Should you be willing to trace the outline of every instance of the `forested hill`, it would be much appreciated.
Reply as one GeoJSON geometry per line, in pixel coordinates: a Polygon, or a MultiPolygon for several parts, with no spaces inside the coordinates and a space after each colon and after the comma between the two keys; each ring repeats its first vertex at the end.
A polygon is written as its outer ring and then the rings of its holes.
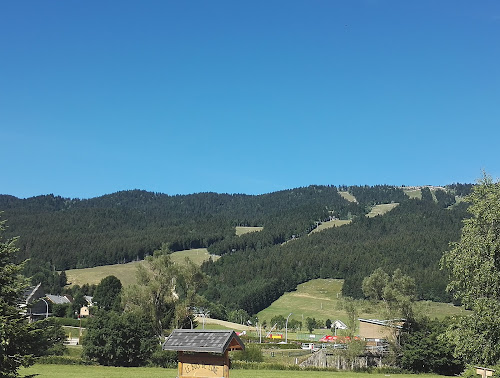
{"type": "MultiPolygon", "coordinates": [[[[465,195],[472,185],[456,185],[432,192],[426,188],[421,190],[421,199],[413,200],[400,188],[385,185],[344,187],[324,186],[311,186],[258,195],[204,193],[174,196],[137,190],[120,192],[86,200],[72,199],[49,195],[22,199],[0,194],[0,209],[3,218],[8,221],[7,237],[19,236],[20,258],[30,258],[31,272],[44,268],[60,270],[126,262],[141,258],[166,244],[172,251],[191,248],[207,247],[211,253],[226,255],[216,263],[207,265],[206,271],[221,277],[206,295],[227,302],[231,300],[230,290],[242,291],[238,297],[242,307],[251,310],[263,306],[245,302],[245,298],[255,291],[265,293],[266,303],[277,295],[310,278],[332,276],[346,279],[346,288],[356,294],[356,288],[348,282],[359,281],[362,275],[375,267],[374,262],[386,261],[385,266],[392,268],[401,264],[404,250],[405,256],[432,255],[431,260],[415,257],[415,263],[424,268],[415,270],[419,274],[436,271],[436,258],[458,234],[464,213],[460,206],[448,207],[454,203],[456,194],[465,195]],[[355,220],[351,225],[307,236],[319,223],[333,218],[355,220]],[[398,202],[398,207],[386,215],[368,221],[364,216],[375,204],[398,202]],[[228,279],[225,269],[255,272],[251,278],[252,285],[246,287],[228,279]],[[235,226],[262,226],[264,231],[240,236],[235,236],[235,226]],[[347,191],[356,197],[357,202],[349,202],[338,191],[347,191]],[[367,264],[371,250],[376,259],[367,264]],[[422,237],[412,237],[418,229],[422,237]],[[372,227],[380,232],[368,232],[372,227]]],[[[420,280],[422,294],[437,298],[443,295],[442,288],[425,289],[425,280],[420,280]]]]}
{"type": "Polygon", "coordinates": [[[441,301],[451,301],[445,290],[447,282],[446,274],[439,269],[439,261],[444,251],[448,249],[450,241],[458,240],[463,219],[466,215],[466,206],[462,204],[450,209],[443,208],[431,201],[411,200],[403,203],[385,215],[373,218],[358,217],[350,225],[328,229],[283,245],[235,252],[224,257],[218,261],[205,264],[205,270],[213,277],[218,278],[205,294],[210,299],[218,300],[227,305],[237,302],[237,306],[246,310],[250,313],[255,313],[265,308],[285,292],[293,290],[298,284],[316,278],[344,278],[343,294],[355,297],[362,297],[361,281],[378,267],[382,267],[387,272],[393,272],[397,267],[416,280],[419,298],[441,301]]]}

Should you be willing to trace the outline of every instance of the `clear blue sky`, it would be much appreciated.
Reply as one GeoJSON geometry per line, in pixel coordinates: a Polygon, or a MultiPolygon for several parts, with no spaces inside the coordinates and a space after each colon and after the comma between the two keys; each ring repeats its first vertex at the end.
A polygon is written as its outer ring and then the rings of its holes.
{"type": "Polygon", "coordinates": [[[495,178],[500,177],[500,2],[496,0],[472,1],[329,0],[201,1],[35,1],[0,1],[0,193],[23,197],[52,193],[66,197],[88,198],[132,188],[171,194],[206,192],[259,194],[313,184],[354,185],[374,184],[415,185],[475,182],[483,169],[495,178]]]}

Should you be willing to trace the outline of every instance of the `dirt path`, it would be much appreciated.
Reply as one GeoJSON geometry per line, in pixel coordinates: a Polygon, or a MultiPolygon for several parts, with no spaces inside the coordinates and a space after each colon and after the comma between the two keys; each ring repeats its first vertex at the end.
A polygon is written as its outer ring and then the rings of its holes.
{"type": "MultiPolygon", "coordinates": [[[[240,331],[249,331],[254,329],[254,327],[239,324],[221,320],[217,319],[207,318],[205,318],[205,324],[215,324],[223,326],[232,329],[240,331]]],[[[203,324],[203,317],[196,317],[196,320],[200,326],[203,324]]]]}

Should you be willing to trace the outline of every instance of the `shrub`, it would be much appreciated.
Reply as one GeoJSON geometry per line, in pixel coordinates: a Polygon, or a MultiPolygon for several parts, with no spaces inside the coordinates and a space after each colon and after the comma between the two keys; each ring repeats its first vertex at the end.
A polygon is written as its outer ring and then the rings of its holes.
{"type": "Polygon", "coordinates": [[[258,345],[252,344],[246,346],[245,350],[239,351],[237,351],[232,354],[232,359],[236,361],[255,362],[263,362],[264,358],[261,349],[258,345]]]}

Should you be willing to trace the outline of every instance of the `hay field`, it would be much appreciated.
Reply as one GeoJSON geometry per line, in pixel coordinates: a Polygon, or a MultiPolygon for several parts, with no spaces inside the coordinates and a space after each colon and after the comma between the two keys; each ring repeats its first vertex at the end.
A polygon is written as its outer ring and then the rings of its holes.
{"type": "MultiPolygon", "coordinates": [[[[118,264],[94,267],[95,268],[73,269],[66,271],[68,282],[73,285],[77,284],[81,286],[86,283],[91,284],[97,284],[104,278],[110,275],[114,275],[121,281],[123,286],[127,286],[136,283],[136,277],[137,265],[144,263],[142,261],[123,264],[118,264]]],[[[171,256],[172,260],[177,263],[183,264],[186,258],[191,259],[195,264],[200,265],[205,261],[209,259],[210,256],[206,248],[187,250],[172,253],[171,256]]],[[[220,257],[218,256],[211,256],[214,260],[220,257]]]]}
{"type": "Polygon", "coordinates": [[[357,201],[355,197],[350,193],[347,191],[339,191],[338,193],[345,199],[348,201],[352,202],[357,203],[357,201]]]}
{"type": "Polygon", "coordinates": [[[370,217],[369,218],[384,214],[390,211],[400,204],[398,203],[392,203],[388,204],[383,204],[375,205],[367,215],[366,213],[366,217],[370,217]]]}
{"type": "Polygon", "coordinates": [[[235,227],[237,236],[241,236],[241,235],[253,232],[263,231],[263,227],[249,227],[237,226],[238,227],[235,227]]]}
{"type": "MultiPolygon", "coordinates": [[[[347,323],[347,314],[342,308],[342,296],[341,291],[344,280],[336,279],[315,279],[302,284],[298,285],[296,291],[286,293],[279,298],[268,307],[257,314],[258,318],[261,322],[266,320],[269,326],[271,318],[278,315],[286,317],[291,313],[290,319],[295,319],[302,322],[305,326],[305,319],[309,317],[324,321],[328,319],[333,321],[338,319],[347,323]]],[[[446,303],[439,303],[427,301],[421,301],[416,303],[416,311],[425,314],[431,318],[435,318],[442,319],[447,316],[463,314],[468,313],[462,308],[446,303]]],[[[358,310],[358,317],[363,318],[385,319],[384,315],[386,311],[382,303],[373,303],[367,300],[355,300],[355,304],[358,310]]]]}

